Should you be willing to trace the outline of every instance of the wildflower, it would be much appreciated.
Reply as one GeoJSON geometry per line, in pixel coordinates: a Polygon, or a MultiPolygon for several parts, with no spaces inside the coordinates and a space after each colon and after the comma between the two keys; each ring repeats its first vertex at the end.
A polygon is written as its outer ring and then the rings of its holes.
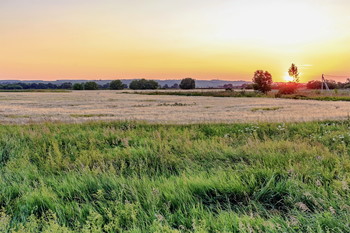
{"type": "Polygon", "coordinates": [[[316,185],[318,186],[322,186],[322,184],[320,180],[316,180],[316,185]]]}
{"type": "Polygon", "coordinates": [[[163,221],[165,219],[164,216],[163,216],[159,214],[155,214],[155,216],[158,220],[159,221],[163,221]]]}
{"type": "Polygon", "coordinates": [[[155,188],[152,188],[152,194],[156,196],[160,195],[159,194],[159,190],[155,188]]]}
{"type": "Polygon", "coordinates": [[[341,184],[342,182],[342,189],[344,190],[348,190],[348,185],[346,181],[342,181],[341,184]]]}
{"type": "Polygon", "coordinates": [[[290,216],[290,222],[292,226],[295,226],[299,224],[299,222],[297,218],[293,216],[290,216]]]}
{"type": "Polygon", "coordinates": [[[301,211],[306,212],[311,210],[307,207],[307,205],[301,202],[297,202],[299,203],[296,203],[296,205],[301,211]]]}

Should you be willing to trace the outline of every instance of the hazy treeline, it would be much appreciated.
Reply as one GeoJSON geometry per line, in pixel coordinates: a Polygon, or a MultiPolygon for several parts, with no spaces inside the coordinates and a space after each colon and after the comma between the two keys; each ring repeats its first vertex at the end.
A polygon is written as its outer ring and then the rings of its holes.
{"type": "Polygon", "coordinates": [[[106,89],[115,90],[120,90],[128,88],[135,90],[152,89],[171,89],[169,88],[176,89],[180,88],[183,89],[195,89],[195,80],[191,78],[185,78],[179,84],[175,83],[174,85],[170,86],[166,84],[162,87],[156,80],[151,80],[141,79],[132,81],[129,86],[120,80],[115,80],[103,85],[99,85],[99,84],[93,81],[88,82],[76,83],[66,82],[59,85],[51,83],[25,83],[21,82],[8,84],[0,84],[0,89],[10,90],[33,89],[61,89],[84,90],[102,90],[106,89]]]}
{"type": "MultiPolygon", "coordinates": [[[[327,86],[328,84],[329,89],[346,89],[350,88],[350,79],[347,79],[347,81],[343,83],[341,82],[337,82],[333,80],[326,80],[327,86]]],[[[318,80],[311,80],[313,81],[309,81],[306,85],[307,89],[321,89],[322,85],[322,82],[318,80]]]]}

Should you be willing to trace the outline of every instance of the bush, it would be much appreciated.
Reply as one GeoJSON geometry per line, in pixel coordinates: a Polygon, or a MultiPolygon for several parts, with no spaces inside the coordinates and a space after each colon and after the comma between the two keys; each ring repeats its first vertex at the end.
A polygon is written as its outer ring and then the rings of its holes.
{"type": "Polygon", "coordinates": [[[182,89],[195,89],[195,80],[191,78],[184,78],[186,79],[182,79],[179,87],[182,89]]]}
{"type": "Polygon", "coordinates": [[[86,82],[84,85],[84,89],[87,90],[98,90],[99,88],[97,83],[95,82],[86,82]]]}
{"type": "Polygon", "coordinates": [[[115,80],[111,82],[109,86],[110,89],[113,90],[120,90],[124,89],[124,84],[119,80],[115,80]]]}
{"type": "Polygon", "coordinates": [[[84,90],[84,85],[80,83],[75,83],[73,86],[73,90],[84,90]]]}
{"type": "Polygon", "coordinates": [[[321,89],[322,85],[322,82],[317,80],[311,80],[313,81],[309,81],[306,85],[307,89],[321,89]]]}
{"type": "Polygon", "coordinates": [[[299,86],[298,83],[292,82],[287,82],[289,83],[282,84],[278,87],[279,91],[278,93],[281,94],[294,94],[297,90],[299,86]]]}
{"type": "Polygon", "coordinates": [[[151,80],[142,79],[140,80],[134,80],[130,83],[129,88],[135,90],[139,90],[154,89],[158,89],[159,87],[159,85],[157,81],[151,80]]]}

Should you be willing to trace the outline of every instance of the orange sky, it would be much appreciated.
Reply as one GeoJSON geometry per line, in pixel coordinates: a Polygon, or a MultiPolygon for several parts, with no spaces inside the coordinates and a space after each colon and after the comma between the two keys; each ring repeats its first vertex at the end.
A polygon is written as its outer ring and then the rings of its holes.
{"type": "MultiPolygon", "coordinates": [[[[255,0],[238,1],[218,0],[175,0],[151,0],[147,1],[125,0],[46,0],[2,0],[0,6],[0,79],[40,79],[44,80],[71,79],[153,78],[158,79],[176,79],[187,77],[202,79],[251,80],[254,71],[258,69],[268,70],[272,73],[274,81],[282,81],[291,63],[295,63],[300,69],[302,82],[321,77],[322,73],[336,75],[350,75],[350,2],[345,0],[296,0],[292,1],[276,0],[259,1],[255,0]]],[[[339,77],[338,81],[345,81],[345,77],[339,77]]]]}

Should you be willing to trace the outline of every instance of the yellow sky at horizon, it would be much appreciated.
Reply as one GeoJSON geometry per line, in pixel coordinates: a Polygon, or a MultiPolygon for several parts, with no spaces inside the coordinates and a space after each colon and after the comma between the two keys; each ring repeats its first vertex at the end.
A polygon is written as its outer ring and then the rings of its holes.
{"type": "MultiPolygon", "coordinates": [[[[131,78],[175,79],[190,77],[198,79],[251,80],[254,71],[258,69],[268,70],[273,76],[274,81],[282,81],[291,63],[295,63],[300,68],[302,82],[320,77],[322,73],[336,75],[350,75],[350,30],[350,14],[345,10],[350,8],[350,3],[345,0],[298,0],[294,1],[274,0],[264,1],[250,0],[242,2],[221,0],[216,1],[202,0],[187,1],[153,0],[145,2],[133,0],[102,1],[92,0],[59,1],[19,0],[5,0],[0,3],[0,79],[41,79],[45,80],[66,79],[98,79],[131,78]]],[[[340,82],[346,78],[339,78],[340,82]]]]}

